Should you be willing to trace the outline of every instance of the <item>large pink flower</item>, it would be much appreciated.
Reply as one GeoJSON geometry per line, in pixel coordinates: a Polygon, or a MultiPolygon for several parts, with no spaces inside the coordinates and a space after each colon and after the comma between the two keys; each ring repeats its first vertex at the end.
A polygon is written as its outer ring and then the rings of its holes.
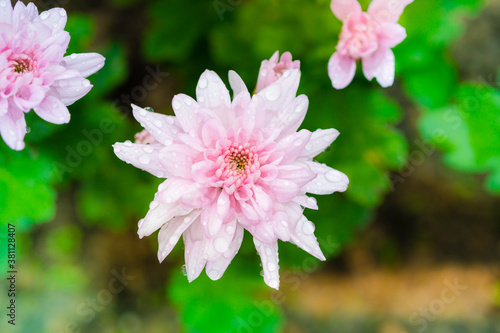
{"type": "Polygon", "coordinates": [[[305,95],[296,96],[300,75],[300,70],[285,70],[281,78],[252,97],[241,79],[235,72],[229,72],[229,80],[234,92],[233,101],[223,81],[213,72],[207,70],[201,75],[196,89],[197,101],[184,94],[175,95],[172,104],[175,116],[162,115],[133,106],[133,115],[156,140],[150,144],[116,143],[113,148],[119,158],[158,177],[167,178],[160,186],[145,218],[139,222],[138,234],[141,238],[150,235],[160,228],[158,257],[161,262],[169,253],[182,235],[185,246],[185,260],[188,281],[195,279],[204,268],[211,279],[219,279],[239,249],[245,229],[251,234],[262,261],[265,283],[276,289],[279,285],[278,262],[278,239],[291,242],[320,259],[325,259],[313,234],[315,227],[303,214],[303,207],[317,209],[316,200],[305,193],[328,194],[346,189],[349,181],[344,174],[312,159],[332,143],[339,134],[335,129],[318,130],[312,133],[304,129],[296,132],[307,112],[308,100],[305,95]]]}
{"type": "Polygon", "coordinates": [[[74,54],[64,57],[71,36],[64,29],[67,19],[65,9],[57,8],[42,12],[39,16],[36,6],[32,3],[25,5],[19,1],[13,8],[9,0],[0,0],[0,134],[8,146],[16,150],[24,149],[24,137],[27,131],[24,115],[32,109],[43,119],[49,122],[57,124],[68,123],[70,115],[66,106],[71,104],[89,92],[92,86],[85,78],[100,69],[104,64],[104,59],[101,55],[93,53],[79,54],[74,54]]]}
{"type": "Polygon", "coordinates": [[[345,88],[353,79],[356,68],[356,61],[361,59],[365,77],[369,80],[376,79],[382,87],[387,87],[393,84],[395,72],[395,58],[391,49],[403,41],[406,37],[406,30],[397,22],[404,9],[412,0],[372,0],[367,12],[362,12],[361,7],[357,0],[332,0],[331,8],[336,17],[343,21],[343,26],[335,52],[330,59],[328,66],[328,72],[334,88],[339,89],[345,88]]]}

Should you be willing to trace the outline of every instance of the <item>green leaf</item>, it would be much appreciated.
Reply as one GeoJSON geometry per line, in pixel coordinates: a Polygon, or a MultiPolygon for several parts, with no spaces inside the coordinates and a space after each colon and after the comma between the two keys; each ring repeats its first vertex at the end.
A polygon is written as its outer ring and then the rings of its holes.
{"type": "Polygon", "coordinates": [[[254,269],[250,269],[248,263],[236,258],[230,265],[221,279],[214,281],[210,280],[204,272],[195,280],[190,283],[179,271],[175,270],[171,281],[167,289],[168,298],[180,311],[186,332],[201,332],[205,333],[238,332],[248,330],[265,333],[281,332],[283,328],[283,315],[280,309],[270,296],[271,290],[268,286],[264,284],[263,279],[258,273],[260,269],[256,263],[254,269]]]}

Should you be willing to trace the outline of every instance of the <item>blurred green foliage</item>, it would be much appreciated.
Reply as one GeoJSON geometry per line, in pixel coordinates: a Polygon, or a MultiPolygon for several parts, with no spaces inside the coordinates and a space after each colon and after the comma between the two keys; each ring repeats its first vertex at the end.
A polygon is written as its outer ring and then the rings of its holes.
{"type": "MultiPolygon", "coordinates": [[[[329,9],[330,0],[264,0],[234,1],[176,0],[164,1],[108,0],[107,5],[118,10],[132,8],[145,17],[145,25],[139,51],[119,42],[119,36],[111,35],[96,48],[91,46],[99,38],[95,21],[88,14],[70,13],[67,28],[72,37],[68,53],[98,51],[107,58],[105,67],[89,79],[95,87],[88,95],[68,108],[73,116],[70,124],[58,126],[46,123],[29,113],[27,121],[32,131],[26,136],[27,148],[15,153],[0,142],[0,208],[2,224],[16,223],[19,232],[28,232],[34,224],[51,221],[55,217],[57,195],[71,195],[79,220],[54,229],[47,237],[46,254],[55,263],[46,269],[32,265],[29,273],[42,275],[48,286],[69,293],[54,309],[67,307],[72,295],[82,293],[89,277],[72,261],[79,254],[83,233],[73,223],[81,223],[86,227],[115,231],[134,228],[136,221],[146,213],[160,180],[117,159],[110,148],[114,142],[130,139],[141,127],[119,110],[113,100],[124,86],[137,85],[141,82],[129,82],[131,69],[131,52],[140,52],[140,62],[159,63],[179,78],[175,93],[193,94],[198,77],[205,68],[216,70],[225,82],[229,68],[237,71],[251,90],[255,85],[260,62],[277,51],[290,51],[301,63],[302,77],[298,92],[309,96],[310,106],[303,127],[310,129],[335,127],[342,134],[318,160],[346,173],[350,179],[349,189],[344,193],[318,197],[319,211],[306,211],[306,216],[315,223],[318,240],[328,258],[336,255],[371,218],[375,209],[393,187],[389,174],[404,168],[413,146],[397,126],[405,117],[403,106],[417,109],[419,114],[417,130],[421,137],[434,148],[441,150],[446,165],[462,172],[486,174],[486,188],[493,193],[500,193],[500,95],[491,82],[462,82],[449,47],[463,33],[467,19],[483,8],[483,0],[462,0],[416,1],[408,6],[399,22],[407,29],[408,38],[394,49],[396,56],[397,87],[402,87],[403,95],[394,89],[384,90],[375,82],[367,82],[358,67],[356,78],[347,89],[335,91],[327,75],[327,61],[334,51],[341,25],[329,9]]],[[[268,305],[270,292],[260,276],[255,251],[247,233],[240,254],[219,282],[210,281],[204,274],[189,286],[183,274],[174,274],[166,287],[168,299],[179,311],[186,332],[233,332],[248,324],[256,313],[263,321],[255,329],[260,332],[277,332],[284,326],[280,307],[266,307],[263,315],[262,304],[268,305]]],[[[309,255],[290,244],[280,243],[280,267],[303,273],[308,271],[309,255]]],[[[361,1],[365,9],[370,1],[361,1]]],[[[173,251],[172,255],[181,255],[182,251],[173,251]]],[[[42,286],[35,284],[41,294],[42,286]]]]}

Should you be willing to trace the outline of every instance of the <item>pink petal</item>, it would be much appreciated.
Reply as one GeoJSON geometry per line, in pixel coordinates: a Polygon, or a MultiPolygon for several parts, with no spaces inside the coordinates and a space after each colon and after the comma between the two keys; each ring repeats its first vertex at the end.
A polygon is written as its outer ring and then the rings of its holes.
{"type": "Polygon", "coordinates": [[[274,116],[268,126],[272,127],[277,128],[282,130],[281,135],[282,137],[292,133],[296,132],[302,123],[307,111],[309,102],[306,95],[301,95],[296,98],[287,106],[281,109],[283,111],[274,116]]]}
{"type": "Polygon", "coordinates": [[[88,80],[81,77],[76,77],[68,79],[60,80],[57,86],[55,84],[52,90],[59,98],[64,105],[68,106],[72,104],[87,94],[91,90],[92,86],[88,80]]]}
{"type": "Polygon", "coordinates": [[[200,106],[195,100],[188,96],[183,94],[175,95],[172,101],[173,110],[180,125],[185,132],[191,135],[199,136],[200,129],[204,122],[208,120],[209,118],[207,114],[200,106]]]}
{"type": "Polygon", "coordinates": [[[332,11],[337,18],[342,21],[345,21],[349,15],[360,12],[362,11],[361,7],[358,1],[356,0],[332,0],[331,4],[330,6],[332,11]]]}
{"type": "Polygon", "coordinates": [[[23,111],[15,107],[10,107],[8,112],[4,116],[0,117],[0,134],[5,142],[10,148],[18,151],[24,149],[25,145],[23,140],[26,133],[26,124],[23,111]]]}
{"type": "Polygon", "coordinates": [[[302,213],[302,208],[296,204],[289,204],[285,206],[286,213],[288,214],[289,219],[288,223],[291,230],[291,242],[293,243],[307,252],[321,260],[326,260],[320,248],[314,233],[315,227],[313,223],[307,220],[307,219],[302,213]]]}
{"type": "Polygon", "coordinates": [[[164,168],[167,172],[179,178],[192,179],[191,167],[193,164],[193,158],[196,154],[196,151],[192,148],[188,146],[179,144],[174,144],[165,147],[159,152],[159,157],[164,168]]]}
{"type": "MultiPolygon", "coordinates": [[[[266,109],[271,110],[279,110],[290,103],[295,99],[301,75],[300,70],[296,69],[292,69],[290,70],[286,70],[280,78],[276,81],[257,93],[258,96],[262,97],[265,101],[266,109]]],[[[262,113],[262,109],[261,111],[258,113],[262,113]]]]}
{"type": "Polygon", "coordinates": [[[316,178],[312,180],[306,185],[303,187],[303,191],[314,194],[330,194],[334,192],[344,192],[347,188],[349,181],[348,177],[341,172],[327,166],[327,165],[312,161],[308,161],[307,163],[313,172],[317,174],[316,178]]]}
{"type": "Polygon", "coordinates": [[[402,42],[406,37],[406,32],[405,28],[400,25],[396,23],[386,23],[377,27],[376,31],[379,43],[383,47],[388,48],[392,48],[402,42]]]}
{"type": "Polygon", "coordinates": [[[302,152],[307,144],[310,140],[312,134],[309,130],[302,129],[301,131],[292,133],[279,141],[276,147],[275,151],[283,152],[284,156],[281,163],[286,164],[295,161],[302,152]]]}
{"type": "Polygon", "coordinates": [[[274,196],[276,201],[281,203],[291,201],[300,192],[301,188],[293,181],[280,179],[276,179],[269,183],[268,187],[272,192],[274,196]]]}
{"type": "Polygon", "coordinates": [[[394,83],[395,69],[395,61],[394,54],[391,49],[384,48],[380,48],[369,57],[363,58],[362,62],[364,75],[370,81],[374,76],[380,85],[385,88],[390,86],[394,83]]]}
{"type": "Polygon", "coordinates": [[[374,19],[380,23],[389,22],[396,23],[407,5],[413,2],[413,0],[372,0],[367,11],[374,19]]]}
{"type": "Polygon", "coordinates": [[[70,114],[66,106],[57,98],[51,95],[47,95],[43,101],[43,102],[33,108],[33,109],[38,116],[44,120],[51,123],[58,124],[68,123],[70,119],[70,114]]]}
{"type": "Polygon", "coordinates": [[[279,171],[278,178],[284,180],[289,180],[294,182],[300,189],[307,184],[316,177],[316,173],[312,171],[309,167],[307,163],[299,162],[294,163],[286,165],[280,165],[278,168],[279,171]]]}
{"type": "Polygon", "coordinates": [[[198,103],[202,106],[210,107],[212,108],[220,106],[224,106],[227,108],[229,108],[231,104],[229,93],[224,83],[216,73],[212,71],[206,70],[201,76],[198,82],[196,89],[196,94],[198,103]]]}
{"type": "Polygon", "coordinates": [[[206,259],[204,259],[205,244],[205,240],[199,223],[195,223],[190,226],[187,231],[183,233],[183,238],[185,246],[185,260],[187,276],[189,282],[191,282],[198,277],[201,272],[205,266],[206,263],[206,259]]]}
{"type": "Polygon", "coordinates": [[[264,274],[264,280],[267,285],[275,289],[279,290],[279,284],[278,245],[276,241],[272,243],[263,243],[258,240],[254,238],[254,243],[262,262],[262,267],[264,274]]]}
{"type": "Polygon", "coordinates": [[[233,96],[236,96],[242,92],[248,92],[248,90],[244,82],[238,74],[234,71],[230,70],[228,75],[231,88],[233,91],[233,96]]]}
{"type": "Polygon", "coordinates": [[[299,156],[299,158],[310,159],[316,156],[322,152],[338,137],[339,133],[336,129],[330,129],[322,130],[324,129],[319,129],[313,132],[309,141],[306,145],[304,149],[299,156]]]}
{"type": "Polygon", "coordinates": [[[209,278],[213,280],[217,280],[221,277],[236,254],[241,246],[242,241],[244,232],[243,228],[237,224],[235,219],[234,223],[228,224],[225,226],[226,230],[230,228],[235,228],[236,230],[233,239],[228,247],[217,260],[212,261],[208,261],[206,265],[206,271],[209,278]]]}
{"type": "Polygon", "coordinates": [[[354,77],[356,68],[356,61],[348,56],[343,56],[338,53],[340,52],[335,52],[330,59],[328,65],[328,73],[330,78],[332,82],[332,86],[337,89],[342,89],[349,85],[354,77]]]}
{"type": "Polygon", "coordinates": [[[10,0],[0,0],[0,23],[3,23],[12,24],[13,10],[13,8],[10,0]]]}
{"type": "Polygon", "coordinates": [[[138,168],[148,172],[157,177],[164,178],[168,176],[159,158],[159,154],[162,148],[161,146],[146,144],[134,144],[129,141],[124,143],[116,143],[113,145],[114,151],[118,158],[138,168]]]}
{"type": "Polygon", "coordinates": [[[33,21],[40,22],[52,29],[54,33],[63,30],[66,24],[67,20],[67,16],[66,11],[62,8],[54,8],[43,12],[33,21]]]}
{"type": "MultiPolygon", "coordinates": [[[[16,105],[21,109],[26,112],[35,107],[39,105],[44,100],[46,88],[38,85],[29,85],[27,86],[21,87],[13,98],[16,105]]],[[[58,99],[55,103],[61,103],[58,99]]]]}
{"type": "Polygon", "coordinates": [[[132,104],[133,115],[146,130],[158,141],[162,144],[167,146],[173,143],[173,142],[181,129],[179,125],[176,117],[166,115],[154,112],[149,112],[144,109],[132,104]]]}
{"type": "Polygon", "coordinates": [[[154,199],[150,206],[150,209],[143,220],[139,228],[138,233],[139,237],[142,238],[150,235],[171,219],[176,216],[189,214],[193,209],[187,209],[182,206],[175,203],[171,204],[165,203],[163,196],[162,191],[158,191],[155,195],[154,199]]]}
{"type": "Polygon", "coordinates": [[[96,72],[103,67],[105,62],[105,58],[99,54],[95,53],[81,53],[79,54],[72,54],[65,57],[61,64],[68,69],[73,70],[80,72],[82,77],[86,77],[96,72]]]}
{"type": "Polygon", "coordinates": [[[200,211],[195,211],[187,215],[175,217],[161,227],[158,237],[159,246],[158,251],[158,258],[161,263],[168,255],[177,243],[184,231],[193,223],[199,223],[199,218],[200,211]]]}

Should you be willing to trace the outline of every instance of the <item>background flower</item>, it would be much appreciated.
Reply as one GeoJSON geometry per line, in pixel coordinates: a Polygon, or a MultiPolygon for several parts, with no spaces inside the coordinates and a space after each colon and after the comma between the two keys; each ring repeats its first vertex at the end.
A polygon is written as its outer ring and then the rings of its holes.
{"type": "Polygon", "coordinates": [[[389,0],[373,0],[370,4],[367,13],[362,12],[360,4],[357,0],[332,0],[331,7],[334,14],[344,23],[335,52],[329,60],[328,71],[333,87],[337,89],[345,88],[353,79],[356,68],[356,61],[361,59],[365,77],[369,80],[376,78],[382,87],[392,86],[394,80],[395,66],[394,54],[391,49],[403,41],[406,37],[406,30],[397,22],[404,9],[412,0],[393,1],[389,0]]]}
{"type": "Polygon", "coordinates": [[[66,107],[82,97],[89,92],[92,86],[85,78],[100,69],[104,64],[104,58],[97,53],[74,54],[64,57],[70,38],[69,32],[64,31],[67,18],[65,9],[55,8],[38,14],[36,6],[32,3],[26,5],[19,0],[13,8],[9,0],[0,0],[0,134],[9,147],[16,150],[24,149],[24,137],[27,131],[24,115],[32,109],[38,116],[46,121],[56,124],[68,123],[71,115],[66,107]]]}
{"type": "Polygon", "coordinates": [[[300,69],[300,61],[298,60],[292,61],[292,56],[290,52],[286,52],[282,54],[281,59],[279,56],[279,51],[276,51],[269,60],[262,61],[258,76],[255,92],[257,93],[280,78],[286,70],[293,69],[300,69]]]}
{"type": "Polygon", "coordinates": [[[262,262],[264,279],[269,286],[278,289],[279,284],[278,247],[277,240],[289,241],[320,259],[325,260],[314,235],[314,224],[305,218],[302,207],[317,209],[316,200],[305,193],[328,194],[347,189],[348,179],[344,174],[311,159],[323,151],[340,134],[335,130],[318,130],[312,133],[304,129],[296,133],[307,111],[308,100],[305,95],[296,96],[300,75],[300,70],[284,70],[281,77],[251,98],[240,76],[230,71],[230,80],[235,96],[231,103],[229,92],[222,81],[214,72],[206,71],[201,76],[196,89],[197,101],[183,94],[176,95],[172,102],[176,117],[152,113],[134,106],[134,116],[155,139],[156,145],[121,143],[114,144],[115,152],[119,158],[154,175],[168,178],[160,186],[148,213],[139,223],[139,237],[147,236],[160,228],[158,257],[162,262],[182,235],[185,246],[185,258],[188,281],[194,280],[206,266],[207,276],[214,280],[219,279],[241,246],[244,228],[251,233],[262,262]]]}

